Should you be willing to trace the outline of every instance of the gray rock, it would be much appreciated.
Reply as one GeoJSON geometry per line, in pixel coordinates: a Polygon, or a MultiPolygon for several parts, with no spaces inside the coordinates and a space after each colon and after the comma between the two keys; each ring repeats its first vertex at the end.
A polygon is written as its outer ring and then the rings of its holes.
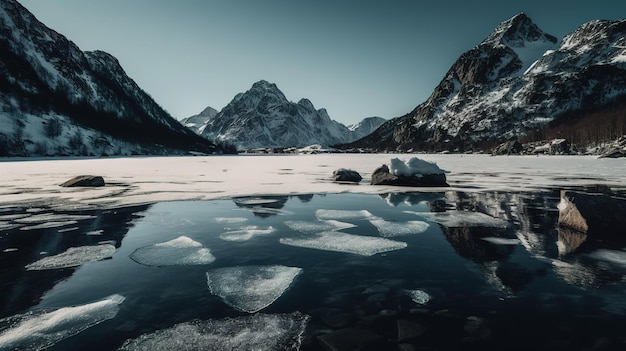
{"type": "Polygon", "coordinates": [[[511,140],[513,141],[508,141],[501,144],[496,147],[492,150],[492,155],[515,155],[519,154],[523,151],[523,147],[521,143],[520,142],[516,140],[511,140]]]}
{"type": "Polygon", "coordinates": [[[410,176],[398,176],[391,173],[387,165],[382,165],[373,172],[371,180],[371,185],[387,185],[398,186],[421,187],[445,187],[449,186],[446,180],[445,173],[435,174],[430,174],[418,176],[414,175],[410,176]]]}
{"type": "Polygon", "coordinates": [[[561,193],[561,201],[558,206],[559,210],[558,226],[573,229],[583,233],[587,233],[600,234],[605,236],[609,234],[617,235],[622,233],[626,227],[626,199],[612,196],[605,194],[598,194],[564,190],[561,193]]]}
{"type": "Polygon", "coordinates": [[[362,180],[362,176],[356,171],[349,169],[340,168],[340,169],[335,170],[333,173],[333,177],[334,181],[339,182],[349,182],[358,183],[362,180]]]}
{"type": "Polygon", "coordinates": [[[100,187],[105,186],[105,182],[103,177],[99,176],[87,175],[81,175],[73,178],[59,185],[65,187],[100,187]]]}

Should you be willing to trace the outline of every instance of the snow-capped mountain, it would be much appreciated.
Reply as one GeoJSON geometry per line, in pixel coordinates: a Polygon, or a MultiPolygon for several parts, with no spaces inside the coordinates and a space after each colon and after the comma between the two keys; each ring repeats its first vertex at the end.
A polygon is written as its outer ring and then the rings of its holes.
{"type": "Polygon", "coordinates": [[[215,117],[218,113],[218,111],[208,105],[203,111],[196,115],[191,116],[180,120],[181,124],[182,124],[193,131],[197,134],[202,134],[206,126],[207,122],[215,117]]]}
{"type": "Polygon", "coordinates": [[[215,152],[217,147],[211,142],[199,137],[183,126],[165,111],[126,74],[116,58],[102,51],[83,52],[67,38],[42,24],[25,8],[15,0],[2,0],[0,7],[0,154],[9,155],[106,154],[185,151],[215,152]]]}
{"type": "Polygon", "coordinates": [[[236,95],[231,102],[218,113],[213,116],[202,113],[188,119],[199,122],[204,120],[202,126],[195,128],[205,137],[234,145],[240,150],[260,148],[279,147],[297,147],[318,144],[327,146],[353,141],[360,138],[373,128],[381,119],[375,118],[366,122],[361,126],[356,125],[350,129],[344,125],[331,119],[325,109],[316,109],[309,99],[302,99],[296,103],[289,101],[275,84],[262,80],[253,84],[250,90],[236,95]]]}
{"type": "Polygon", "coordinates": [[[543,32],[523,13],[502,23],[482,42],[462,55],[453,65],[428,99],[406,115],[389,121],[369,136],[349,146],[390,149],[453,150],[467,150],[478,149],[484,144],[520,137],[531,131],[542,128],[567,112],[594,109],[603,106],[626,93],[626,20],[589,22],[563,38],[559,44],[556,38],[543,32]]]}
{"type": "Polygon", "coordinates": [[[365,117],[361,122],[354,124],[348,126],[348,128],[352,133],[351,139],[357,140],[362,138],[370,134],[380,127],[384,123],[386,122],[386,119],[379,117],[365,117]]]}

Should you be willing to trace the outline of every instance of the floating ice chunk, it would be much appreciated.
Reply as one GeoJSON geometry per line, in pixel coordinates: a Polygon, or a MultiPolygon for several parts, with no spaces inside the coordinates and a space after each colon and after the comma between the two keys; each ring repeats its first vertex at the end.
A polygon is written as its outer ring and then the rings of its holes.
{"type": "Polygon", "coordinates": [[[413,157],[408,160],[402,160],[398,158],[392,158],[390,162],[390,173],[391,173],[397,176],[429,175],[438,174],[442,174],[446,172],[441,169],[434,163],[423,160],[416,157],[413,157]]]}
{"type": "Polygon", "coordinates": [[[104,231],[105,230],[99,229],[101,230],[97,230],[86,232],[85,235],[87,235],[94,236],[103,235],[104,231]]]}
{"type": "Polygon", "coordinates": [[[119,310],[119,305],[125,300],[123,296],[115,294],[99,301],[77,306],[61,308],[51,311],[30,312],[0,320],[0,326],[8,325],[8,327],[0,331],[0,350],[40,350],[51,346],[64,339],[77,334],[82,331],[97,324],[115,317],[119,310]]]}
{"type": "Polygon", "coordinates": [[[297,275],[303,270],[301,268],[276,265],[269,266],[239,266],[214,269],[206,273],[208,286],[211,293],[218,296],[228,305],[244,312],[253,313],[258,311],[270,305],[282,295],[288,288],[297,275]]]}
{"type": "Polygon", "coordinates": [[[162,266],[185,265],[200,265],[209,264],[215,261],[215,257],[211,253],[209,249],[203,247],[202,244],[185,236],[180,236],[178,238],[165,242],[139,248],[134,251],[130,256],[131,259],[141,264],[149,266],[162,266]]]}
{"type": "Polygon", "coordinates": [[[249,219],[242,217],[217,217],[214,219],[217,223],[228,224],[233,224],[246,222],[249,219]]]}
{"type": "Polygon", "coordinates": [[[323,232],[305,237],[289,238],[281,238],[279,242],[286,245],[307,248],[355,254],[366,256],[371,256],[379,253],[401,249],[407,247],[407,243],[382,238],[348,234],[340,232],[334,232],[323,232]]]}
{"type": "Polygon", "coordinates": [[[429,226],[427,222],[419,221],[393,222],[387,221],[381,218],[376,218],[369,221],[378,229],[379,233],[382,237],[393,237],[400,236],[423,233],[427,230],[429,226]]]}
{"type": "Polygon", "coordinates": [[[324,221],[286,221],[283,223],[291,229],[303,233],[308,234],[312,234],[327,231],[339,230],[356,227],[356,225],[349,223],[339,221],[335,220],[328,220],[324,221]]]}
{"type": "Polygon", "coordinates": [[[21,227],[20,230],[24,231],[42,229],[57,228],[76,224],[79,222],[75,221],[52,221],[50,222],[42,223],[34,225],[21,227]]]}
{"type": "Polygon", "coordinates": [[[589,254],[589,256],[597,260],[606,261],[624,266],[626,266],[626,251],[616,250],[602,249],[598,249],[600,250],[596,250],[589,254]]]}
{"type": "Polygon", "coordinates": [[[62,253],[52,256],[45,257],[33,263],[26,265],[26,270],[45,270],[66,268],[78,266],[91,261],[97,261],[111,256],[116,250],[115,246],[108,244],[103,245],[72,247],[62,253]]]}
{"type": "Polygon", "coordinates": [[[275,232],[275,230],[272,226],[262,229],[257,226],[245,226],[240,229],[236,230],[228,231],[220,234],[220,238],[227,241],[245,241],[249,240],[255,236],[262,235],[266,235],[275,232]]]}
{"type": "Polygon", "coordinates": [[[481,239],[488,242],[499,245],[517,245],[521,243],[522,242],[518,239],[514,239],[497,237],[482,237],[481,239]]]}
{"type": "Polygon", "coordinates": [[[316,217],[320,220],[337,220],[360,219],[368,219],[374,217],[369,211],[365,210],[333,210],[318,209],[316,212],[316,217]]]}
{"type": "Polygon", "coordinates": [[[300,349],[303,333],[309,319],[307,315],[297,312],[289,314],[257,314],[248,316],[218,320],[196,321],[178,324],[170,328],[143,335],[135,339],[127,340],[119,350],[124,351],[149,350],[155,351],[176,350],[212,350],[216,351],[229,350],[247,350],[270,351],[276,350],[295,351],[300,349]]]}
{"type": "Polygon", "coordinates": [[[18,251],[18,248],[7,248],[2,251],[4,253],[14,252],[18,251]]]}
{"type": "Polygon", "coordinates": [[[415,214],[442,225],[446,227],[488,227],[505,228],[509,225],[506,221],[478,212],[458,211],[438,212],[423,212],[403,211],[406,213],[415,214]]]}
{"type": "Polygon", "coordinates": [[[432,297],[429,294],[422,290],[406,290],[407,295],[416,303],[424,305],[430,301],[432,297]]]}

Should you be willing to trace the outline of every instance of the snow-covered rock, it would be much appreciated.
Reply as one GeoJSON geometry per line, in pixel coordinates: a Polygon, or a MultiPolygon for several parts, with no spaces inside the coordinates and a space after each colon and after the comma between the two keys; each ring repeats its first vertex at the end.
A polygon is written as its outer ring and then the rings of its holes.
{"type": "Polygon", "coordinates": [[[385,164],[374,171],[372,175],[371,182],[372,185],[384,185],[407,186],[421,187],[426,186],[448,186],[446,180],[445,171],[439,168],[436,164],[413,157],[407,160],[403,160],[396,158],[391,159],[389,166],[385,164]]]}

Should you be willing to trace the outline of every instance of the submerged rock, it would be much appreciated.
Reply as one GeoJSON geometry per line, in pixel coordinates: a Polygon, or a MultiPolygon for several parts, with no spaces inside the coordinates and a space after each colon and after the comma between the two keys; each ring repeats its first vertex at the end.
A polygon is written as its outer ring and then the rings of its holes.
{"type": "Polygon", "coordinates": [[[103,177],[99,176],[87,175],[81,175],[73,178],[59,185],[65,187],[100,187],[105,186],[105,182],[103,177]]]}
{"type": "Polygon", "coordinates": [[[333,173],[333,177],[334,181],[339,182],[349,182],[358,183],[362,180],[362,176],[356,171],[349,169],[340,168],[340,169],[335,170],[333,173]]]}

